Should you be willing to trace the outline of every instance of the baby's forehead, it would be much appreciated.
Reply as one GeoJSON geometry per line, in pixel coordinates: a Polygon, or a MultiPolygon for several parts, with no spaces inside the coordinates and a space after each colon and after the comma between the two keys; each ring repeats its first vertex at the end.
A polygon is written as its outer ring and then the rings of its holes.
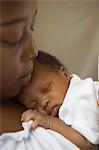
{"type": "Polygon", "coordinates": [[[39,60],[39,57],[38,59],[34,61],[34,68],[33,72],[37,72],[36,71],[40,73],[41,72],[50,73],[48,72],[54,71],[56,70],[51,67],[53,66],[50,66],[50,65],[46,63],[46,64],[41,63],[39,60]]]}

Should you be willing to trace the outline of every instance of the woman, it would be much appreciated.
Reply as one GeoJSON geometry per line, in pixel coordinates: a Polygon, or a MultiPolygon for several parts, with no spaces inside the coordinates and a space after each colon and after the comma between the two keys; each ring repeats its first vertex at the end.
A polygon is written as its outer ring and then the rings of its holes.
{"type": "Polygon", "coordinates": [[[0,122],[2,123],[1,125],[0,132],[16,131],[16,130],[20,129],[18,116],[19,116],[23,109],[20,105],[16,103],[14,99],[12,100],[8,100],[8,96],[10,98],[15,96],[19,93],[23,86],[27,85],[31,78],[31,73],[33,69],[33,61],[32,61],[37,55],[37,51],[33,37],[33,31],[37,10],[36,5],[36,1],[7,1],[1,0],[3,1],[0,1],[1,12],[0,31],[0,59],[1,57],[0,68],[1,72],[0,75],[1,83],[0,97],[2,98],[1,103],[1,118],[0,122]],[[12,116],[10,115],[13,114],[12,116]]]}

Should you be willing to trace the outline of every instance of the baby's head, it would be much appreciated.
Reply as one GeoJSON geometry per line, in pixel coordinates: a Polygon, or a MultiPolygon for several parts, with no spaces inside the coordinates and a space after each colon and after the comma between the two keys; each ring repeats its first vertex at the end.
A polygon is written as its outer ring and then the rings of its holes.
{"type": "Polygon", "coordinates": [[[70,78],[67,70],[65,67],[58,59],[51,55],[42,51],[39,51],[38,56],[34,61],[34,67],[31,82],[25,87],[23,89],[19,95],[19,101],[23,104],[24,104],[26,108],[33,109],[35,109],[43,113],[50,114],[48,115],[56,116],[61,105],[62,105],[64,98],[65,95],[69,86],[70,78]]]}

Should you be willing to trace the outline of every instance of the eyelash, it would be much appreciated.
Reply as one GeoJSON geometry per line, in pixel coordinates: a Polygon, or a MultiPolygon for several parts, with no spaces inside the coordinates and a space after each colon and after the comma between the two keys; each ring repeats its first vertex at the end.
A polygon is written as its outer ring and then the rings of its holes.
{"type": "Polygon", "coordinates": [[[21,44],[21,43],[23,39],[23,37],[21,37],[19,41],[12,43],[10,43],[11,47],[15,47],[21,44]]]}
{"type": "MultiPolygon", "coordinates": [[[[12,42],[2,40],[2,42],[7,44],[11,47],[15,47],[20,45],[23,39],[23,36],[22,36],[19,41],[17,41],[13,43],[10,43],[12,42]]],[[[30,30],[34,31],[33,27],[31,27],[30,30]]]]}
{"type": "Polygon", "coordinates": [[[50,91],[51,87],[51,82],[45,87],[47,88],[42,89],[43,94],[44,93],[50,91]]]}
{"type": "Polygon", "coordinates": [[[4,40],[1,40],[2,43],[6,44],[10,47],[14,47],[18,46],[21,42],[23,38],[22,36],[19,41],[12,43],[8,41],[4,40]]]}

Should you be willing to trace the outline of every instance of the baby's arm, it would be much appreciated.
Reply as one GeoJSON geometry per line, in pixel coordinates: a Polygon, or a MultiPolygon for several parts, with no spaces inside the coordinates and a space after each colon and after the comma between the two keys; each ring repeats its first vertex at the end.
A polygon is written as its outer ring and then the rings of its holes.
{"type": "Polygon", "coordinates": [[[78,132],[71,127],[66,124],[61,120],[58,118],[46,115],[43,114],[37,111],[30,110],[26,110],[28,111],[25,111],[22,115],[21,121],[26,121],[24,122],[31,120],[33,120],[32,128],[33,130],[39,126],[43,127],[47,129],[50,129],[57,132],[61,134],[66,138],[70,140],[70,141],[76,145],[81,149],[84,150],[88,150],[89,148],[95,146],[92,144],[78,132]]]}

